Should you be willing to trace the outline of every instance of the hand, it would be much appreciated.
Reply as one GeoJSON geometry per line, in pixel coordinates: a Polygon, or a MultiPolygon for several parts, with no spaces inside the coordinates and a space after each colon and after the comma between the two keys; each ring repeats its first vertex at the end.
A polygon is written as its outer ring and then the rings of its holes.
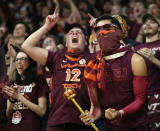
{"type": "Polygon", "coordinates": [[[12,87],[6,86],[5,85],[2,89],[2,92],[6,93],[8,96],[14,99],[17,99],[18,100],[20,93],[21,89],[22,91],[23,86],[19,86],[17,85],[15,86],[10,86],[12,87]]]}
{"type": "Polygon", "coordinates": [[[96,27],[96,19],[97,18],[93,17],[89,12],[88,15],[90,18],[89,22],[91,27],[94,27],[92,28],[96,27]]]}
{"type": "Polygon", "coordinates": [[[105,110],[105,118],[111,120],[113,120],[117,118],[118,116],[118,111],[112,108],[107,108],[109,109],[105,110]]]}
{"type": "Polygon", "coordinates": [[[143,48],[139,50],[138,53],[144,56],[149,60],[150,60],[152,63],[155,58],[151,49],[147,48],[143,48]]]}
{"type": "Polygon", "coordinates": [[[18,98],[18,94],[16,90],[12,87],[6,86],[5,85],[2,89],[2,92],[6,93],[8,96],[14,99],[17,99],[18,98]]]}
{"type": "Polygon", "coordinates": [[[46,20],[44,26],[48,28],[49,31],[56,23],[57,23],[59,15],[59,9],[57,6],[53,14],[52,15],[48,15],[46,18],[46,20]]]}
{"type": "Polygon", "coordinates": [[[89,111],[87,110],[85,110],[84,114],[81,114],[80,117],[81,121],[86,125],[90,125],[92,121],[93,122],[94,122],[93,117],[89,111]]]}
{"type": "Polygon", "coordinates": [[[15,45],[15,41],[12,39],[10,39],[8,43],[8,50],[10,54],[11,57],[14,58],[16,57],[16,52],[12,45],[15,45]]]}

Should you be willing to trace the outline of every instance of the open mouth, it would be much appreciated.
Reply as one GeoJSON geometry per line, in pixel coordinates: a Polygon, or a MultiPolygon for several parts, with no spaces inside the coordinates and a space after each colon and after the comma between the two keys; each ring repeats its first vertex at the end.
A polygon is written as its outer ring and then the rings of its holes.
{"type": "Polygon", "coordinates": [[[139,12],[141,10],[137,9],[136,8],[136,12],[139,12]]]}
{"type": "Polygon", "coordinates": [[[78,43],[78,38],[73,38],[72,41],[72,43],[78,43]]]}

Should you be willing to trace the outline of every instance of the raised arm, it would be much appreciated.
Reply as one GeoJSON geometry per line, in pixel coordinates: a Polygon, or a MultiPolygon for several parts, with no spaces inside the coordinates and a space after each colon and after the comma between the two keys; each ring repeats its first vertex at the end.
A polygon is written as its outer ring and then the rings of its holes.
{"type": "MultiPolygon", "coordinates": [[[[72,0],[64,0],[65,2],[69,3],[69,4],[71,8],[71,13],[67,20],[69,23],[69,21],[72,22],[72,18],[73,19],[77,20],[73,22],[80,23],[81,21],[81,16],[79,11],[75,4],[74,4],[72,0]]],[[[70,24],[72,24],[71,22],[70,24]]]]}
{"type": "Polygon", "coordinates": [[[47,32],[50,31],[57,22],[59,14],[59,10],[57,6],[53,14],[52,15],[48,15],[46,18],[45,24],[39,29],[33,33],[26,39],[22,45],[22,49],[33,59],[37,62],[42,65],[45,65],[47,60],[48,52],[48,51],[42,48],[36,47],[36,45],[47,32]]]}

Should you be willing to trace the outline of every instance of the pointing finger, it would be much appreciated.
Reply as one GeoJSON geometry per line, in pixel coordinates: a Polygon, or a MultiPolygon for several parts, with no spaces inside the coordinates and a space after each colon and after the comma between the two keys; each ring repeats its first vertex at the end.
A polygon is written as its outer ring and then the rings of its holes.
{"type": "Polygon", "coordinates": [[[91,19],[95,18],[89,13],[88,14],[88,15],[90,18],[91,19]]]}

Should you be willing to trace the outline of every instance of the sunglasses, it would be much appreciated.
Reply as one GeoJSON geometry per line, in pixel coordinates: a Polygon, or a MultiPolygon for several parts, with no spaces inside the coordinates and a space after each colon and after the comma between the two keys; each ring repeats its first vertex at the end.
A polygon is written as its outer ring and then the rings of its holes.
{"type": "Polygon", "coordinates": [[[95,32],[99,32],[101,30],[109,30],[113,28],[113,27],[118,29],[120,28],[115,25],[111,24],[106,24],[102,26],[98,26],[94,28],[94,29],[95,32]]]}
{"type": "Polygon", "coordinates": [[[26,57],[22,57],[20,58],[16,58],[15,60],[17,63],[18,59],[20,61],[24,61],[29,59],[26,57]]]}

